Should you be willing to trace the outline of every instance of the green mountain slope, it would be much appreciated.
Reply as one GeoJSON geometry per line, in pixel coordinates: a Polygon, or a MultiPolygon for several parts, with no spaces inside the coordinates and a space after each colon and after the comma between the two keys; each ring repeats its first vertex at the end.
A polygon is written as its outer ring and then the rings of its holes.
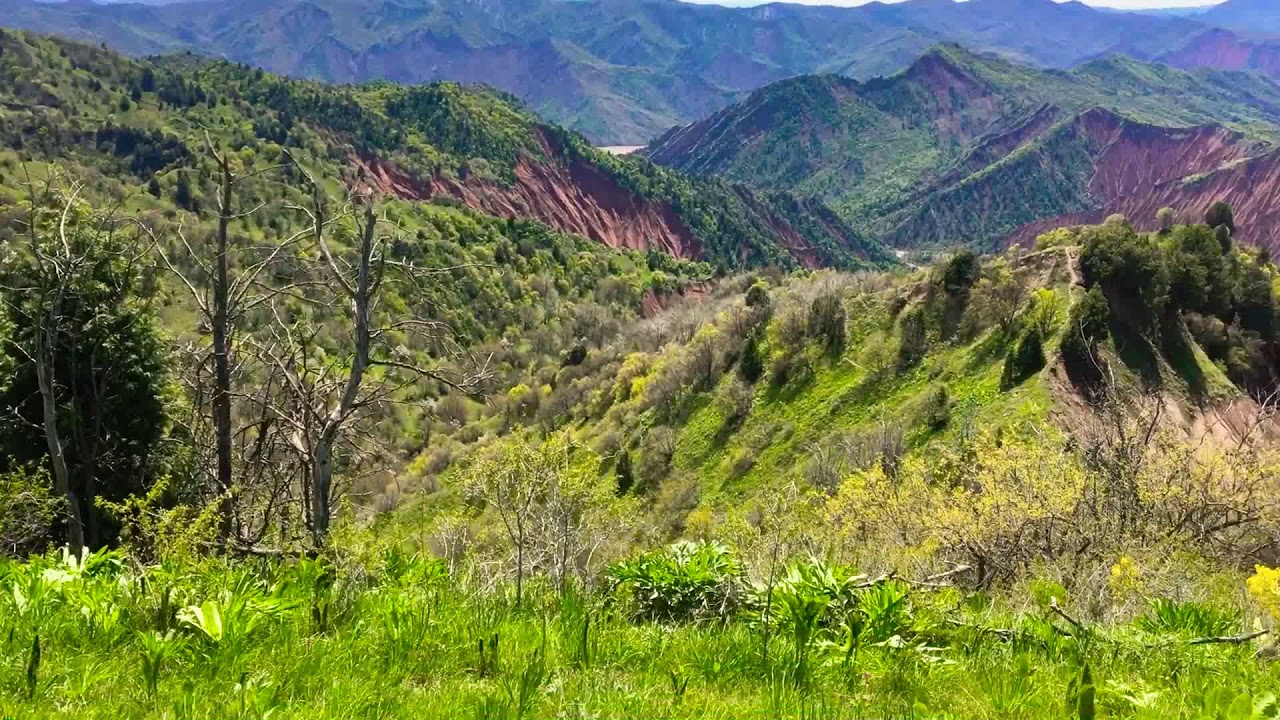
{"type": "Polygon", "coordinates": [[[140,132],[162,149],[131,169],[140,183],[156,172],[170,173],[201,153],[201,127],[212,126],[244,155],[246,164],[278,162],[282,146],[304,150],[345,182],[411,201],[447,196],[491,215],[531,219],[617,247],[661,251],[727,268],[758,264],[851,266],[888,260],[887,254],[813,203],[803,203],[775,195],[757,195],[720,182],[685,178],[637,158],[616,158],[593,148],[580,135],[539,121],[510,96],[484,88],[467,89],[448,83],[409,87],[386,83],[337,87],[282,78],[236,65],[180,56],[151,63],[132,62],[99,50],[6,32],[9,49],[0,60],[5,73],[5,141],[30,157],[54,158],[69,152],[102,153],[104,138],[123,128],[129,139],[117,142],[113,153],[133,158],[140,132]]]}
{"type": "Polygon", "coordinates": [[[1122,52],[1141,59],[1164,57],[1187,66],[1276,69],[1257,53],[1258,64],[1243,63],[1229,52],[1204,57],[1181,53],[1208,26],[1191,19],[1104,12],[1077,3],[995,0],[921,0],[847,8],[788,5],[738,9],[668,0],[563,2],[559,0],[487,0],[483,2],[408,0],[359,4],[345,0],[237,0],[230,2],[179,2],[158,7],[130,4],[54,3],[2,0],[5,24],[102,42],[134,55],[188,50],[259,66],[280,73],[344,83],[380,79],[411,83],[445,80],[486,83],[513,93],[550,120],[573,127],[600,144],[639,144],[672,126],[700,118],[769,83],[801,74],[834,73],[866,79],[897,71],[930,46],[944,39],[1047,67],[1069,67],[1107,53],[1122,52]]]}
{"type": "MultiPolygon", "coordinates": [[[[843,218],[896,246],[968,244],[991,248],[1024,225],[1063,215],[1103,209],[1162,185],[1264,153],[1275,142],[1280,111],[1280,86],[1260,76],[1225,72],[1190,73],[1118,57],[1094,61],[1067,72],[1043,71],[972,53],[955,46],[942,46],[924,54],[902,73],[864,83],[833,76],[802,77],[777,83],[702,121],[666,133],[643,152],[654,161],[689,172],[717,175],[760,187],[778,188],[827,201],[843,218]]],[[[1202,197],[1190,193],[1177,207],[1195,212],[1202,197]]],[[[1266,241],[1272,226],[1260,220],[1256,237],[1266,241]]],[[[1152,222],[1155,208],[1135,221],[1152,222]]]]}
{"type": "MultiPolygon", "coordinates": [[[[911,462],[959,461],[977,439],[1035,435],[1043,447],[1084,442],[1117,397],[1146,393],[1179,410],[1162,419],[1183,438],[1218,427],[1229,445],[1258,409],[1248,394],[1267,391],[1275,377],[1275,268],[1262,253],[1221,246],[1212,230],[1200,224],[1145,235],[1117,221],[1051,235],[1042,250],[981,258],[965,252],[913,274],[863,275],[828,272],[768,279],[749,276],[729,279],[594,350],[579,365],[558,371],[548,393],[533,404],[519,398],[485,422],[480,447],[500,442],[509,428],[534,421],[542,432],[562,431],[603,458],[622,494],[636,495],[660,532],[698,536],[714,531],[707,525],[791,484],[829,494],[850,474],[880,468],[890,477],[911,462]]],[[[483,451],[447,446],[411,469],[406,479],[413,487],[451,487],[423,469],[483,451]]],[[[423,505],[433,513],[457,500],[442,492],[423,505]]]]}

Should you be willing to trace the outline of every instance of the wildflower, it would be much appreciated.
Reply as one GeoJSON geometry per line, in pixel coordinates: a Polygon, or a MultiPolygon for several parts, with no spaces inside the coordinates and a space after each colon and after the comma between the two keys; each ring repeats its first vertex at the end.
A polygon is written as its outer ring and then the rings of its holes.
{"type": "Polygon", "coordinates": [[[1280,623],[1280,569],[1256,565],[1255,574],[1247,580],[1247,586],[1250,594],[1258,605],[1274,619],[1280,623]]]}
{"type": "Polygon", "coordinates": [[[1121,557],[1110,569],[1109,587],[1113,595],[1119,598],[1133,597],[1140,594],[1143,574],[1141,568],[1134,559],[1126,555],[1121,557]]]}

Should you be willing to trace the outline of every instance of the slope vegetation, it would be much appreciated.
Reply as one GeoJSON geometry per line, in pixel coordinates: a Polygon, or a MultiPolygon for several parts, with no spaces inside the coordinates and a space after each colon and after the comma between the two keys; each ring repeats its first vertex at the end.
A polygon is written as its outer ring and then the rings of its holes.
{"type": "MultiPolygon", "coordinates": [[[[1095,61],[1069,72],[1045,72],[970,53],[954,46],[941,46],[920,57],[904,72],[864,83],[834,76],[804,77],[777,83],[706,119],[668,132],[643,151],[654,161],[689,172],[713,174],[760,187],[778,188],[825,200],[849,221],[897,247],[966,244],[982,248],[996,247],[1011,237],[1024,240],[1069,218],[1096,219],[1127,208],[1140,223],[1154,223],[1154,211],[1167,205],[1189,213],[1202,212],[1212,191],[1250,205],[1268,202],[1252,186],[1226,187],[1229,178],[1244,179],[1231,169],[1246,162],[1254,179],[1264,177],[1280,114],[1280,86],[1259,76],[1228,73],[1193,74],[1119,58],[1095,61]],[[1198,179],[1209,174],[1219,178],[1208,185],[1198,179]]],[[[1256,242],[1268,244],[1276,230],[1266,209],[1249,207],[1246,215],[1261,222],[1247,226],[1256,242]]]]}
{"type": "Polygon", "coordinates": [[[228,63],[177,57],[151,63],[130,61],[101,50],[8,32],[4,33],[4,142],[27,158],[56,159],[66,154],[113,154],[134,164],[129,169],[139,184],[187,165],[202,152],[201,126],[215,126],[250,162],[276,162],[283,147],[302,148],[350,185],[373,187],[409,201],[446,196],[494,216],[537,219],[560,231],[580,234],[614,247],[663,251],[683,259],[706,260],[724,268],[760,264],[849,266],[886,260],[885,252],[815,205],[773,195],[759,195],[712,180],[687,179],[635,157],[613,157],[590,146],[579,134],[542,123],[511,97],[486,88],[465,89],[452,83],[410,87],[392,85],[334,86],[282,78],[228,63]]]}
{"type": "Polygon", "coordinates": [[[1275,72],[1273,38],[1232,39],[1215,51],[1201,35],[1212,26],[1197,19],[1105,12],[1077,3],[1056,3],[1051,0],[922,0],[844,8],[778,4],[753,8],[731,8],[658,0],[640,2],[533,0],[351,2],[347,0],[239,0],[231,2],[177,2],[158,7],[132,4],[46,3],[33,0],[2,0],[5,24],[102,42],[134,55],[189,51],[223,57],[285,74],[341,82],[383,79],[412,84],[442,80],[487,83],[513,93],[553,121],[575,128],[602,145],[644,143],[669,127],[701,118],[767,84],[800,74],[837,73],[862,79],[898,71],[931,45],[944,40],[992,51],[1019,61],[1060,69],[1116,52],[1191,68],[1202,66],[1275,72]]]}

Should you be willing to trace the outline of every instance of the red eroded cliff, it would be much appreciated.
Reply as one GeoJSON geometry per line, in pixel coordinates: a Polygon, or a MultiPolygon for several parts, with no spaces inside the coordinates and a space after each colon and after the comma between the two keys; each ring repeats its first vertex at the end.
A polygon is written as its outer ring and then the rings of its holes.
{"type": "MultiPolygon", "coordinates": [[[[1136,191],[1107,198],[1094,210],[1048,218],[1019,228],[1009,239],[1010,243],[1030,244],[1039,233],[1061,226],[1100,222],[1111,214],[1123,214],[1140,230],[1155,230],[1155,216],[1159,209],[1169,206],[1177,211],[1183,222],[1196,222],[1213,202],[1221,200],[1231,204],[1241,240],[1280,253],[1280,149],[1259,156],[1235,161],[1207,172],[1166,180],[1136,191]]],[[[1102,187],[1117,184],[1116,179],[1095,177],[1095,182],[1102,187]]],[[[1100,167],[1099,174],[1103,174],[1106,168],[1100,167]]]]}
{"type": "Polygon", "coordinates": [[[1094,109],[1083,114],[1080,121],[1087,134],[1101,150],[1097,157],[1094,173],[1088,188],[1091,195],[1105,203],[1136,195],[1146,194],[1159,185],[1195,174],[1208,172],[1248,156],[1251,148],[1242,134],[1216,126],[1203,126],[1183,129],[1160,127],[1128,121],[1107,110],[1094,109]]]}
{"type": "Polygon", "coordinates": [[[1280,77],[1280,41],[1270,37],[1247,39],[1229,30],[1221,29],[1211,29],[1198,36],[1178,49],[1158,58],[1162,63],[1181,68],[1197,68],[1202,67],[1232,70],[1251,70],[1260,72],[1274,79],[1280,77]]]}
{"type": "Polygon", "coordinates": [[[543,162],[523,156],[514,167],[514,181],[508,184],[470,177],[461,181],[443,177],[420,178],[376,158],[363,157],[355,160],[364,170],[366,182],[378,191],[405,199],[422,200],[442,196],[455,198],[468,207],[496,216],[536,219],[562,231],[582,235],[612,247],[639,250],[656,249],[680,258],[695,259],[700,257],[701,245],[669,205],[638,198],[598,169],[578,160],[543,162]]]}

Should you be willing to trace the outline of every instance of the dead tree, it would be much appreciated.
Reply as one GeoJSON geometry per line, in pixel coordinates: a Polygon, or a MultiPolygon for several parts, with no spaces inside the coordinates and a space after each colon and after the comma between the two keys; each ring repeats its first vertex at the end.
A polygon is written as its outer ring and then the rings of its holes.
{"type": "Polygon", "coordinates": [[[256,355],[281,381],[281,393],[270,401],[272,412],[284,430],[299,467],[302,512],[314,547],[323,547],[329,534],[334,506],[343,493],[335,484],[336,465],[343,463],[351,474],[361,459],[384,455],[364,421],[373,419],[374,411],[400,401],[404,391],[421,381],[441,383],[461,393],[475,394],[488,376],[487,366],[462,352],[446,324],[426,318],[388,318],[379,310],[391,275],[405,282],[409,290],[432,276],[447,275],[453,268],[421,269],[391,260],[372,198],[353,198],[336,214],[329,217],[319,185],[302,170],[312,188],[312,206],[295,208],[309,217],[313,282],[304,296],[309,307],[332,326],[338,316],[347,330],[338,347],[327,347],[319,340],[322,322],[301,320],[279,302],[271,302],[272,334],[253,340],[256,355]],[[442,366],[428,367],[416,363],[406,350],[389,342],[394,335],[415,334],[449,347],[453,356],[465,359],[467,370],[452,374],[442,366]],[[335,231],[349,233],[354,241],[352,252],[336,253],[328,236],[335,231]]]}
{"type": "MultiPolygon", "coordinates": [[[[262,204],[237,213],[234,206],[236,188],[240,184],[279,166],[236,176],[227,155],[219,152],[206,132],[205,138],[206,150],[216,166],[218,176],[217,221],[212,241],[211,262],[193,246],[180,225],[175,232],[196,272],[185,271],[166,253],[163,242],[156,242],[163,265],[178,278],[188,291],[210,336],[209,347],[194,342],[187,348],[195,373],[189,388],[199,410],[207,405],[213,428],[212,486],[220,507],[220,532],[224,540],[238,543],[247,540],[235,499],[241,488],[237,477],[243,460],[236,457],[237,438],[246,434],[236,428],[236,400],[243,394],[237,384],[237,348],[241,323],[247,313],[268,303],[275,294],[288,291],[289,287],[273,286],[263,280],[264,273],[312,231],[308,228],[280,240],[278,244],[264,250],[237,273],[232,272],[233,247],[229,233],[230,223],[261,210],[262,204]],[[203,369],[212,364],[212,382],[205,388],[203,369]]],[[[262,444],[255,433],[252,442],[260,452],[262,444]]]]}
{"type": "Polygon", "coordinates": [[[54,478],[55,493],[65,499],[69,548],[78,555],[85,545],[85,527],[79,499],[72,486],[63,443],[57,425],[58,405],[55,372],[55,352],[62,323],[62,303],[69,286],[80,272],[86,259],[84,254],[75,252],[67,236],[67,221],[79,192],[78,186],[63,205],[58,228],[58,244],[51,244],[53,252],[47,252],[39,237],[36,199],[33,192],[28,226],[31,252],[40,276],[37,286],[43,296],[38,303],[43,312],[35,324],[34,360],[41,399],[43,428],[54,478]]]}

